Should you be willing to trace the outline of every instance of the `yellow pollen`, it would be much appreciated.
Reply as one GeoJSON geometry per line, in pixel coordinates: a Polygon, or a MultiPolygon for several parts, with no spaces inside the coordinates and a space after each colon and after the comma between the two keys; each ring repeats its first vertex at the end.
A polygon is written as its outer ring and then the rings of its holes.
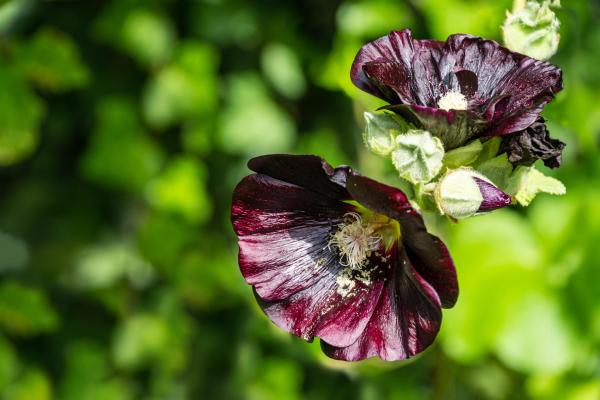
{"type": "Polygon", "coordinates": [[[447,111],[452,109],[457,110],[466,110],[468,107],[468,103],[466,97],[461,93],[457,91],[449,91],[440,98],[438,102],[438,108],[442,109],[447,111]]]}

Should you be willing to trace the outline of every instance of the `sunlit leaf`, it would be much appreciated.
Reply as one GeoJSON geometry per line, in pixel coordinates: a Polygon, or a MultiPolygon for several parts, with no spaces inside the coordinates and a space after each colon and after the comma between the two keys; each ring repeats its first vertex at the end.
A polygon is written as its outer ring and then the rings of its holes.
{"type": "Polygon", "coordinates": [[[212,205],[205,187],[207,173],[203,164],[198,160],[188,157],[180,157],[173,160],[161,174],[149,183],[146,189],[146,197],[150,203],[159,210],[171,212],[181,216],[194,223],[204,222],[209,218],[212,212],[212,205]]]}
{"type": "Polygon", "coordinates": [[[304,93],[306,86],[302,69],[299,60],[293,50],[282,44],[274,43],[265,47],[261,55],[261,64],[265,77],[281,94],[292,99],[296,99],[304,93]]]}
{"type": "Polygon", "coordinates": [[[189,41],[181,44],[178,49],[174,60],[159,71],[148,83],[143,96],[143,109],[146,120],[154,127],[163,128],[188,119],[201,116],[206,116],[216,108],[218,98],[216,73],[219,61],[218,53],[211,45],[189,41]]]}
{"type": "Polygon", "coordinates": [[[20,47],[16,57],[17,69],[22,76],[41,88],[50,91],[62,91],[86,86],[90,78],[89,72],[80,57],[78,48],[72,39],[60,31],[50,28],[42,28],[30,40],[20,47]]]}
{"type": "Polygon", "coordinates": [[[44,293],[37,289],[25,286],[13,281],[5,281],[0,286],[0,325],[4,329],[12,334],[23,336],[28,336],[53,331],[58,327],[59,321],[59,316],[50,304],[44,293]]]}
{"type": "Polygon", "coordinates": [[[0,66],[0,110],[0,165],[6,165],[15,163],[30,155],[35,149],[38,143],[39,125],[44,114],[45,107],[38,97],[27,88],[17,75],[0,66]]]}
{"type": "Polygon", "coordinates": [[[220,115],[219,141],[222,148],[229,153],[252,155],[288,151],[294,139],[295,133],[294,125],[288,116],[269,96],[261,80],[256,75],[237,75],[229,78],[227,94],[227,105],[220,115]]]}
{"type": "Polygon", "coordinates": [[[112,349],[113,359],[118,367],[126,369],[135,369],[158,360],[161,354],[167,350],[168,342],[169,328],[165,321],[155,315],[147,314],[140,314],[131,317],[117,330],[112,349]]]}
{"type": "Polygon", "coordinates": [[[4,394],[4,398],[14,400],[51,400],[53,391],[50,379],[44,372],[36,368],[28,368],[23,372],[19,378],[5,389],[4,394]]]}
{"type": "Polygon", "coordinates": [[[122,280],[126,280],[131,283],[134,287],[142,288],[148,285],[154,279],[154,272],[152,266],[138,255],[131,246],[121,242],[114,242],[95,246],[88,248],[81,252],[75,267],[73,271],[69,273],[68,280],[77,287],[85,289],[94,289],[107,288],[114,285],[122,280]]]}

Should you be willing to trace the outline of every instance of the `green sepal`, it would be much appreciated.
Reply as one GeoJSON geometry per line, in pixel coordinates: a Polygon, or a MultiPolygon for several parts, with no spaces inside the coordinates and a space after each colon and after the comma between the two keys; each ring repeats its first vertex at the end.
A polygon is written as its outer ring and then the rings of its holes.
{"type": "Polygon", "coordinates": [[[389,155],[396,148],[395,137],[399,134],[406,132],[411,127],[400,117],[391,113],[383,111],[377,112],[364,112],[365,126],[363,134],[363,140],[366,147],[372,152],[378,155],[385,156],[389,155]]]}
{"type": "Polygon", "coordinates": [[[483,146],[480,140],[475,140],[464,146],[448,151],[445,155],[443,159],[443,163],[446,167],[454,169],[463,166],[469,165],[473,163],[478,159],[480,154],[483,149],[483,146]]]}
{"type": "Polygon", "coordinates": [[[563,195],[567,192],[563,183],[556,179],[545,175],[532,166],[519,166],[513,172],[507,182],[507,193],[511,194],[521,206],[528,206],[538,193],[547,193],[555,195],[563,195]]]}
{"type": "Polygon", "coordinates": [[[444,155],[444,148],[440,139],[431,135],[428,131],[412,129],[403,134],[398,135],[395,139],[396,147],[391,154],[392,161],[401,178],[405,179],[413,184],[426,183],[430,181],[440,172],[444,155]]]}

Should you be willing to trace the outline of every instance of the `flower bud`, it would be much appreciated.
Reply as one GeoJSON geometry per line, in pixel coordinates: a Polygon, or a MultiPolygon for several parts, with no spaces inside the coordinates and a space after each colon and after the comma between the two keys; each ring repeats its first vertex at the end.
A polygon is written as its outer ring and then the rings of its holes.
{"type": "Polygon", "coordinates": [[[398,172],[400,177],[414,184],[421,183],[426,183],[430,181],[440,172],[444,155],[444,148],[441,140],[425,130],[412,129],[395,137],[395,148],[391,154],[392,163],[398,172]]]}
{"type": "Polygon", "coordinates": [[[378,155],[385,156],[389,155],[396,146],[395,141],[395,137],[399,134],[404,132],[408,129],[408,125],[397,116],[387,112],[384,111],[380,112],[364,112],[365,125],[365,129],[363,133],[363,139],[366,146],[369,150],[378,155]]]}
{"type": "Polygon", "coordinates": [[[469,168],[461,168],[448,172],[438,183],[435,189],[435,199],[438,207],[441,213],[455,219],[464,219],[477,214],[510,205],[512,200],[511,196],[505,193],[496,186],[484,176],[469,168]]]}
{"type": "Polygon", "coordinates": [[[560,38],[559,30],[560,24],[559,20],[551,7],[560,7],[560,2],[555,0],[547,0],[539,1],[527,0],[525,1],[515,2],[514,13],[508,13],[502,30],[505,45],[511,50],[524,54],[537,59],[544,60],[548,59],[556,53],[560,38]]]}

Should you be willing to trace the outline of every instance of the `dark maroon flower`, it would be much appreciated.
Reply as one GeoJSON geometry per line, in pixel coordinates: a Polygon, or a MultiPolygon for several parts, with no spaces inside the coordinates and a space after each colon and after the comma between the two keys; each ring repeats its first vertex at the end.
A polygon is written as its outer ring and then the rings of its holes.
{"type": "Polygon", "coordinates": [[[500,46],[497,42],[463,34],[450,35],[446,42],[431,40],[414,40],[409,29],[401,31],[395,31],[362,47],[354,60],[351,71],[351,79],[357,87],[390,103],[389,109],[417,123],[439,137],[447,149],[458,147],[475,137],[504,135],[523,130],[536,121],[545,104],[552,100],[555,94],[562,89],[562,73],[559,68],[546,62],[533,59],[500,46]]]}
{"type": "Polygon", "coordinates": [[[561,163],[561,158],[565,143],[557,139],[551,138],[543,118],[541,118],[525,130],[510,135],[503,138],[502,145],[500,151],[508,153],[508,160],[514,165],[524,165],[529,166],[533,164],[536,160],[541,159],[548,168],[558,168],[561,163]]]}
{"type": "Polygon", "coordinates": [[[359,360],[375,356],[388,360],[405,359],[423,351],[435,338],[441,324],[441,307],[450,308],[457,301],[458,289],[455,268],[446,247],[440,239],[427,232],[422,218],[401,191],[361,176],[345,166],[334,168],[317,156],[269,155],[252,159],[247,165],[256,173],[244,178],[233,191],[232,223],[238,237],[240,269],[247,283],[253,286],[258,303],[270,319],[281,328],[308,341],[320,336],[323,350],[328,356],[343,360],[359,360]]]}

